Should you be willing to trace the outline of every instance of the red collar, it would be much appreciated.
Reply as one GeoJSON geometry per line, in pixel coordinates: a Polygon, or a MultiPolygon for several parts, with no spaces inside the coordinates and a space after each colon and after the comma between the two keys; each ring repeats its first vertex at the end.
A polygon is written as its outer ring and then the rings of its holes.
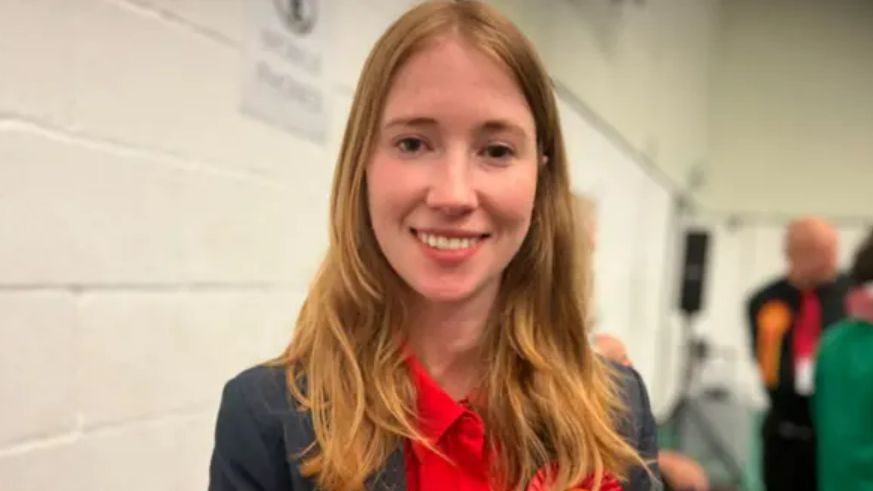
{"type": "MultiPolygon", "coordinates": [[[[434,381],[414,355],[408,354],[407,363],[417,394],[417,405],[419,430],[432,445],[436,445],[455,424],[464,417],[469,422],[460,429],[465,433],[465,440],[473,439],[473,444],[484,449],[484,423],[479,416],[472,411],[465,401],[455,401],[434,381]]],[[[417,458],[421,461],[430,451],[421,442],[413,442],[412,446],[417,458]]]]}
{"type": "MultiPolygon", "coordinates": [[[[426,371],[415,355],[407,351],[406,362],[417,393],[418,429],[429,442],[436,447],[449,431],[455,431],[460,440],[480,458],[484,458],[485,441],[484,434],[484,423],[480,416],[471,410],[465,401],[456,401],[443,390],[426,371]]],[[[601,491],[621,491],[622,487],[612,474],[607,472],[603,477],[601,491]]],[[[432,452],[420,442],[411,442],[412,451],[418,461],[423,462],[432,452]]],[[[545,488],[546,473],[543,468],[528,486],[528,491],[540,491],[545,488]]],[[[568,491],[584,491],[593,487],[593,477],[589,477],[578,487],[568,491]]]]}

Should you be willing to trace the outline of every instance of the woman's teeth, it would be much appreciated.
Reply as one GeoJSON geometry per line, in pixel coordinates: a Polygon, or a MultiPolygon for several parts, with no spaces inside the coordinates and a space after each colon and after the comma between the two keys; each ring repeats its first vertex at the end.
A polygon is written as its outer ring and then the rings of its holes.
{"type": "Polygon", "coordinates": [[[420,233],[416,233],[417,237],[425,244],[435,249],[448,250],[460,250],[469,248],[475,245],[481,239],[476,237],[467,237],[463,238],[453,237],[446,237],[420,233]]]}

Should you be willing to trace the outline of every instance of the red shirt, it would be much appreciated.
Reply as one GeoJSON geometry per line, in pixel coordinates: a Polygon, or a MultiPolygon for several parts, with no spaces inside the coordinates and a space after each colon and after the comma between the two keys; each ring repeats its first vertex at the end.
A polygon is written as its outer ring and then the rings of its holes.
{"type": "Polygon", "coordinates": [[[407,491],[490,491],[488,471],[485,455],[485,430],[483,420],[464,403],[456,401],[445,392],[429,375],[413,355],[407,359],[411,375],[417,391],[417,402],[419,430],[437,449],[448,457],[447,461],[418,442],[407,442],[406,457],[407,491]]]}
{"type": "MultiPolygon", "coordinates": [[[[465,401],[455,401],[430,377],[415,356],[408,356],[408,364],[417,392],[417,403],[419,431],[441,452],[448,457],[448,461],[417,442],[406,442],[405,463],[407,478],[407,491],[490,491],[489,472],[487,461],[484,423],[480,416],[471,410],[465,401]]],[[[605,473],[600,491],[622,491],[621,485],[610,475],[605,473]]],[[[539,491],[545,488],[541,472],[528,486],[528,491],[539,491]]],[[[577,490],[590,489],[593,484],[593,478],[587,478],[577,490]]]]}

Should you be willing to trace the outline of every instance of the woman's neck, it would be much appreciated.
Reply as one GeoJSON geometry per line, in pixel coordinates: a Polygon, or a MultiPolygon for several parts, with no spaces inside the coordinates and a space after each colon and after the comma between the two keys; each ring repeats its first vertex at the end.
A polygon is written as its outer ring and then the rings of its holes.
{"type": "Polygon", "coordinates": [[[481,339],[496,297],[496,292],[482,292],[474,298],[462,302],[447,304],[424,302],[414,312],[409,332],[409,342],[410,348],[433,379],[451,396],[456,399],[464,399],[480,380],[483,373],[480,353],[481,339]]]}

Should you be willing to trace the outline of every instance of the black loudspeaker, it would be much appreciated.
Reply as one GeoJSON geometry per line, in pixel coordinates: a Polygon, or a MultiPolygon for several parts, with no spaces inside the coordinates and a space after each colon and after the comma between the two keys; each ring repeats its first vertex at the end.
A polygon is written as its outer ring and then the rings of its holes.
{"type": "Polygon", "coordinates": [[[684,257],[682,273],[680,308],[683,313],[690,314],[695,314],[702,310],[708,251],[710,239],[710,233],[700,230],[686,231],[684,257]]]}

